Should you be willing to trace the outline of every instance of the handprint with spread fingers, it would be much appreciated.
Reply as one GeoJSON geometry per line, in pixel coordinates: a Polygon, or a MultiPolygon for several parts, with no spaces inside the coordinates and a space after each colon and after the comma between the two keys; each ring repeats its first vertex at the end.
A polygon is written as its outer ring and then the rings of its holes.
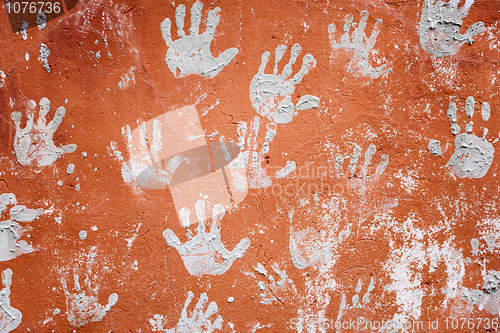
{"type": "Polygon", "coordinates": [[[462,19],[466,17],[470,8],[475,0],[466,0],[464,5],[460,9],[458,8],[460,0],[451,0],[447,3],[441,0],[424,0],[424,6],[419,26],[420,44],[425,51],[439,57],[451,55],[457,53],[464,43],[473,44],[473,38],[481,32],[485,26],[483,22],[477,22],[470,26],[464,34],[459,33],[463,23],[462,19]]]}
{"type": "Polygon", "coordinates": [[[205,311],[203,311],[205,305],[208,301],[208,297],[206,293],[202,293],[195,307],[192,312],[191,316],[188,316],[187,309],[193,299],[194,295],[193,292],[189,291],[178,323],[176,327],[168,329],[163,328],[163,316],[158,314],[154,315],[154,319],[150,319],[149,321],[155,331],[158,331],[168,333],[210,333],[216,330],[222,329],[223,318],[218,314],[213,322],[209,319],[218,312],[218,305],[213,301],[208,304],[205,311]]]}
{"type": "Polygon", "coordinates": [[[352,52],[352,57],[347,68],[347,72],[356,72],[369,77],[376,79],[383,75],[387,74],[393,70],[391,68],[387,68],[387,63],[377,67],[374,67],[370,64],[369,59],[370,54],[375,44],[381,28],[382,20],[378,18],[375,22],[373,30],[369,38],[365,33],[365,29],[367,25],[369,14],[367,11],[361,11],[362,18],[350,37],[351,27],[354,19],[353,14],[348,14],[345,18],[344,33],[341,37],[339,42],[336,41],[334,37],[336,27],[334,23],[330,24],[328,29],[331,46],[334,49],[342,48],[352,52]]]}
{"type": "Polygon", "coordinates": [[[50,109],[50,101],[44,97],[39,102],[40,109],[38,119],[35,124],[34,117],[36,102],[31,100],[28,104],[27,119],[25,128],[21,128],[21,122],[22,114],[17,111],[13,112],[11,116],[16,128],[13,145],[19,163],[23,165],[30,165],[33,163],[40,167],[52,164],[64,153],[73,153],[76,149],[76,144],[71,144],[64,146],[56,147],[53,141],[53,136],[61,123],[67,110],[62,106],[58,108],[54,117],[47,125],[46,120],[46,116],[50,109]]]}
{"type": "Polygon", "coordinates": [[[295,86],[300,83],[309,70],[315,67],[316,61],[312,55],[308,54],[304,56],[301,68],[290,80],[289,77],[292,73],[292,66],[296,61],[301,48],[299,44],[294,44],[291,49],[290,58],[288,63],[284,68],[281,74],[278,74],[278,65],[282,58],[287,48],[285,45],[280,45],[276,48],[275,59],[275,64],[272,75],[264,73],[267,64],[270,56],[270,52],[266,51],[262,56],[261,64],[257,73],[252,80],[250,87],[250,97],[252,105],[258,114],[277,124],[286,124],[292,121],[297,114],[297,110],[304,110],[318,107],[320,98],[309,95],[302,96],[295,106],[290,98],[295,90],[295,86]]]}
{"type": "MultiPolygon", "coordinates": [[[[220,228],[220,222],[224,216],[224,207],[217,204],[213,206],[213,222],[209,233],[206,232],[204,212],[205,212],[205,202],[201,199],[195,204],[196,214],[199,221],[198,229],[198,233],[183,245],[172,230],[168,229],[164,231],[163,235],[166,242],[169,246],[176,248],[181,256],[185,266],[189,273],[193,275],[203,275],[205,274],[218,275],[225,273],[231,266],[234,261],[242,257],[244,253],[250,245],[250,239],[246,238],[242,239],[235,247],[232,251],[227,250],[221,241],[220,228]]],[[[184,208],[181,211],[181,218],[189,219],[190,211],[184,208]]],[[[190,221],[183,221],[183,225],[190,225],[190,221]]]]}
{"type": "Polygon", "coordinates": [[[200,1],[196,1],[191,8],[191,25],[188,36],[184,30],[184,22],[186,11],[186,7],[181,4],[176,9],[176,19],[177,33],[180,38],[173,41],[171,35],[171,20],[167,17],[161,24],[161,30],[163,38],[168,48],[165,60],[171,72],[177,77],[181,77],[193,74],[197,74],[213,78],[219,74],[232,60],[238,52],[238,48],[231,48],[226,50],[216,58],[212,56],[210,48],[216,29],[220,19],[219,14],[221,10],[219,7],[209,11],[206,23],[206,29],[204,33],[200,34],[199,29],[201,21],[201,13],[203,5],[200,1]]]}
{"type": "MultiPolygon", "coordinates": [[[[494,149],[493,145],[486,137],[488,133],[488,129],[484,128],[482,139],[473,133],[473,122],[471,121],[465,125],[465,133],[460,133],[461,130],[458,124],[457,111],[457,106],[453,101],[449,106],[447,114],[451,121],[451,133],[456,136],[455,141],[455,152],[451,157],[447,164],[454,172],[460,178],[468,177],[473,178],[481,178],[487,173],[492,163],[494,155],[494,149]]],[[[475,101],[473,97],[469,96],[466,101],[465,108],[465,113],[468,118],[472,118],[474,113],[475,101]]],[[[483,122],[488,121],[490,116],[490,107],[487,102],[483,102],[481,110],[483,122]]],[[[500,139],[496,138],[493,142],[494,144],[500,139]]]]}

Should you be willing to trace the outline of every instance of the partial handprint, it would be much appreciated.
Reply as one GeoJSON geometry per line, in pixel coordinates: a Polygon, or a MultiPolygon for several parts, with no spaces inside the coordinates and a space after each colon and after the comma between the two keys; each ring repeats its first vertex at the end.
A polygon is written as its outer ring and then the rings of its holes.
{"type": "MultiPolygon", "coordinates": [[[[248,188],[266,188],[272,185],[271,177],[266,174],[266,169],[262,166],[266,165],[265,158],[268,153],[270,148],[269,146],[276,134],[276,124],[273,122],[269,122],[265,125],[267,130],[260,151],[258,151],[259,147],[259,141],[260,117],[256,116],[251,123],[249,128],[245,122],[238,122],[238,145],[242,153],[242,159],[246,165],[248,181],[248,188]]],[[[296,167],[295,162],[291,161],[287,161],[287,165],[276,172],[276,174],[270,176],[277,178],[282,178],[294,171],[296,167]]]]}
{"type": "Polygon", "coordinates": [[[6,261],[14,258],[22,254],[32,252],[33,250],[32,246],[25,241],[19,239],[22,233],[22,227],[18,222],[31,222],[39,218],[40,215],[43,214],[43,209],[27,209],[25,206],[17,205],[17,201],[15,195],[11,193],[5,193],[0,195],[0,215],[7,207],[13,205],[10,209],[10,219],[2,221],[0,221],[0,261],[6,261]]]}
{"type": "Polygon", "coordinates": [[[114,155],[119,161],[123,161],[122,168],[122,175],[125,182],[132,184],[144,190],[162,190],[169,189],[176,211],[179,217],[182,209],[196,211],[195,204],[202,196],[205,200],[206,216],[211,215],[215,204],[222,205],[226,210],[230,210],[244,200],[248,192],[245,165],[240,151],[237,144],[224,141],[224,137],[220,136],[220,142],[207,142],[207,137],[201,125],[197,110],[194,104],[168,112],[142,123],[132,131],[128,125],[122,128],[122,133],[127,141],[129,160],[126,161],[116,146],[116,142],[111,141],[110,156],[114,155]]]}
{"type": "MultiPolygon", "coordinates": [[[[258,263],[254,269],[260,274],[266,277],[267,281],[258,281],[258,287],[261,291],[260,298],[260,304],[264,304],[269,305],[276,301],[283,303],[283,297],[292,290],[294,296],[298,292],[292,280],[287,275],[285,271],[280,269],[278,263],[274,262],[271,267],[274,272],[274,275],[265,268],[262,264],[258,263]]],[[[252,273],[245,273],[254,277],[256,276],[252,273]]]]}
{"type": "Polygon", "coordinates": [[[370,282],[367,288],[366,292],[360,300],[360,294],[362,289],[363,283],[363,279],[359,277],[355,290],[356,294],[352,298],[351,306],[346,299],[346,295],[344,292],[342,295],[341,303],[339,308],[339,312],[337,317],[337,321],[340,321],[345,311],[350,309],[363,308],[370,302],[370,294],[375,288],[374,282],[374,278],[371,276],[370,282]]]}
{"type": "Polygon", "coordinates": [[[176,327],[169,329],[163,328],[163,316],[156,314],[153,319],[148,320],[153,327],[153,330],[168,333],[210,333],[217,329],[218,330],[222,328],[222,317],[218,315],[213,323],[209,318],[218,312],[218,307],[215,301],[210,302],[204,313],[203,309],[208,300],[207,293],[202,293],[192,313],[191,317],[188,316],[187,309],[193,298],[194,294],[189,290],[187,298],[178,323],[176,327]]]}
{"type": "MultiPolygon", "coordinates": [[[[360,192],[364,192],[369,184],[377,181],[384,172],[389,162],[389,158],[386,154],[381,154],[380,161],[373,174],[369,175],[369,170],[372,160],[372,159],[376,152],[376,147],[374,144],[370,144],[364,156],[363,166],[359,169],[357,168],[359,159],[362,151],[362,148],[357,145],[355,145],[353,152],[350,158],[347,175],[348,179],[352,182],[354,188],[360,192]]],[[[344,161],[344,157],[341,155],[337,155],[335,166],[335,171],[339,179],[343,177],[342,169],[341,167],[344,161]]]]}
{"type": "MultiPolygon", "coordinates": [[[[165,240],[168,245],[175,248],[181,256],[186,268],[191,275],[203,275],[205,274],[218,275],[225,273],[231,266],[235,260],[241,258],[250,244],[250,239],[245,238],[238,243],[232,251],[228,251],[221,242],[220,229],[220,222],[224,216],[224,207],[215,203],[213,210],[213,222],[211,226],[210,233],[206,233],[205,220],[205,202],[202,200],[198,200],[195,205],[196,213],[199,223],[197,228],[198,233],[183,245],[173,231],[169,229],[165,230],[163,234],[165,240]]],[[[181,209],[180,216],[183,220],[183,225],[190,225],[189,219],[190,213],[189,209],[181,209]]]]}
{"type": "Polygon", "coordinates": [[[96,257],[96,253],[91,251],[89,254],[90,260],[87,264],[88,270],[85,274],[84,284],[88,292],[85,291],[80,284],[79,276],[75,271],[73,275],[75,292],[70,292],[68,289],[65,276],[60,279],[66,298],[66,312],[69,323],[77,328],[91,322],[101,321],[102,319],[118,301],[118,294],[114,293],[108,297],[108,302],[105,306],[100,304],[97,296],[99,288],[95,281],[93,281],[93,276],[90,265],[94,262],[94,258],[96,257]]]}
{"type": "Polygon", "coordinates": [[[350,35],[350,31],[353,20],[353,14],[348,14],[345,18],[344,33],[341,37],[339,42],[335,41],[334,35],[336,28],[335,24],[330,24],[328,28],[329,36],[332,48],[343,48],[349,51],[353,51],[353,56],[348,66],[347,71],[350,72],[358,72],[366,76],[376,79],[383,75],[392,71],[391,68],[386,68],[387,63],[375,68],[369,63],[368,58],[376,42],[377,37],[380,32],[381,19],[376,20],[371,36],[368,38],[364,31],[366,27],[369,14],[366,10],[361,12],[362,17],[358,25],[354,31],[352,37],[350,35]]]}
{"type": "Polygon", "coordinates": [[[292,223],[294,211],[290,211],[289,214],[290,232],[289,241],[289,249],[291,256],[292,262],[297,269],[304,269],[315,264],[324,265],[332,259],[331,246],[334,244],[330,240],[325,230],[318,231],[316,228],[309,227],[305,229],[301,230],[294,229],[292,223]]]}
{"type": "Polygon", "coordinates": [[[36,125],[34,122],[34,117],[36,102],[31,100],[28,104],[26,128],[22,129],[20,125],[22,114],[16,110],[10,115],[16,127],[13,145],[19,163],[23,165],[31,165],[33,161],[38,167],[49,165],[56,161],[62,154],[75,152],[76,148],[76,144],[71,144],[64,146],[56,147],[53,141],[53,135],[61,123],[66,112],[65,108],[61,106],[57,110],[53,119],[46,125],[46,117],[50,109],[50,101],[44,97],[39,102],[40,109],[38,119],[36,125]]]}
{"type": "MultiPolygon", "coordinates": [[[[485,138],[488,133],[488,129],[484,127],[483,136],[484,137],[480,138],[471,133],[473,129],[473,122],[471,121],[465,125],[465,133],[460,133],[461,129],[457,122],[457,107],[455,103],[451,101],[447,114],[451,121],[451,133],[456,136],[455,141],[455,152],[451,157],[447,164],[454,172],[460,178],[468,177],[473,178],[481,178],[487,173],[492,163],[494,155],[494,146],[485,138]]],[[[472,118],[475,106],[474,97],[470,96],[466,99],[465,111],[468,118],[472,118]]],[[[490,118],[490,105],[486,102],[482,102],[482,117],[485,122],[490,118]]],[[[496,143],[499,139],[498,138],[492,143],[496,143]]]]}
{"type": "Polygon", "coordinates": [[[464,35],[459,32],[463,24],[462,19],[466,17],[470,8],[475,0],[466,0],[465,4],[458,10],[459,0],[450,0],[449,3],[439,0],[424,0],[425,2],[419,26],[420,44],[425,51],[439,57],[456,54],[464,43],[473,44],[473,38],[481,32],[485,26],[483,22],[476,22],[470,27],[464,35]]]}
{"type": "Polygon", "coordinates": [[[179,5],[176,10],[176,20],[177,32],[180,39],[173,41],[171,37],[171,21],[167,17],[161,24],[162,37],[169,48],[167,52],[165,60],[171,72],[177,77],[181,77],[193,74],[198,74],[212,78],[219,74],[232,60],[238,52],[238,48],[231,48],[225,51],[216,58],[212,57],[210,46],[220,19],[219,14],[221,10],[219,7],[209,11],[206,23],[206,29],[203,34],[199,35],[199,28],[201,21],[201,13],[203,5],[200,1],[196,1],[191,8],[191,27],[187,36],[184,31],[184,22],[186,9],[184,5],[179,5]]]}
{"type": "Polygon", "coordinates": [[[22,313],[18,310],[10,306],[10,288],[12,280],[12,269],[7,269],[2,272],[2,281],[4,288],[0,292],[0,332],[7,333],[13,330],[18,327],[21,322],[22,318],[22,313]]]}
{"type": "Polygon", "coordinates": [[[292,73],[292,66],[295,62],[301,49],[300,45],[295,44],[292,46],[289,63],[284,68],[281,75],[278,74],[278,65],[282,58],[287,48],[285,45],[280,45],[276,48],[275,59],[275,64],[272,75],[264,73],[270,54],[267,50],[262,56],[261,64],[258,72],[254,77],[250,86],[250,97],[252,105],[258,114],[267,118],[271,121],[278,124],[286,124],[292,121],[294,117],[298,114],[296,110],[304,110],[318,107],[320,98],[309,95],[302,96],[295,106],[290,98],[295,90],[295,86],[302,81],[303,77],[308,73],[309,69],[315,67],[316,61],[312,55],[308,54],[303,57],[303,62],[301,68],[292,79],[287,79],[292,73]]]}

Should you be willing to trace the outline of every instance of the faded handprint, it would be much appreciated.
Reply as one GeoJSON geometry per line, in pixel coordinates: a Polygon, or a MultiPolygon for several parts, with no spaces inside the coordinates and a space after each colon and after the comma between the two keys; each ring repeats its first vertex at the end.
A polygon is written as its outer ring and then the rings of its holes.
{"type": "MultiPolygon", "coordinates": [[[[485,310],[494,315],[500,314],[500,272],[498,271],[487,269],[487,266],[489,261],[486,257],[487,251],[491,254],[496,253],[495,248],[500,246],[500,244],[496,246],[497,240],[497,235],[485,235],[484,239],[487,246],[485,248],[480,240],[476,238],[471,239],[472,254],[473,260],[470,258],[465,258],[465,263],[469,265],[472,261],[480,265],[481,269],[481,273],[484,283],[481,289],[470,289],[465,287],[457,288],[461,295],[466,299],[467,299],[471,308],[475,305],[477,306],[479,310],[485,310]]],[[[444,292],[451,296],[457,296],[457,291],[453,290],[447,290],[444,292]]]]}
{"type": "Polygon", "coordinates": [[[163,316],[158,314],[154,315],[154,319],[148,320],[153,327],[153,330],[168,333],[209,333],[221,329],[223,320],[220,315],[217,316],[213,323],[209,318],[218,312],[218,307],[215,301],[210,302],[204,313],[203,310],[208,299],[208,298],[206,293],[202,293],[190,317],[187,315],[187,309],[193,298],[194,294],[190,291],[189,291],[178,323],[176,327],[169,329],[163,328],[163,316]]]}
{"type": "MultiPolygon", "coordinates": [[[[126,139],[129,158],[127,162],[117,147],[117,143],[112,140],[109,152],[122,162],[122,175],[125,182],[135,185],[144,190],[152,190],[169,189],[176,209],[177,215],[181,217],[181,210],[196,211],[195,204],[202,196],[205,200],[206,216],[211,215],[215,204],[222,205],[227,211],[237,205],[245,199],[248,191],[245,166],[241,153],[237,144],[224,141],[224,137],[220,136],[220,142],[207,142],[207,137],[201,125],[195,105],[190,105],[168,112],[142,123],[132,131],[128,125],[122,128],[122,133],[126,139]]],[[[188,222],[179,218],[179,221],[188,222]]]]}
{"type": "MultiPolygon", "coordinates": [[[[242,150],[242,160],[245,161],[247,171],[248,183],[248,188],[266,188],[272,185],[271,177],[266,174],[266,169],[262,166],[266,165],[265,158],[268,153],[270,148],[269,146],[276,134],[276,124],[273,122],[269,122],[265,125],[267,130],[265,134],[264,141],[259,152],[259,141],[258,143],[259,136],[260,122],[262,118],[256,116],[251,123],[250,130],[245,122],[238,122],[238,145],[241,152],[242,150]]],[[[296,166],[295,162],[291,161],[287,161],[287,165],[275,173],[272,177],[279,178],[283,178],[295,170],[296,166]]]]}
{"type": "Polygon", "coordinates": [[[81,262],[86,261],[87,270],[84,281],[84,289],[80,284],[80,276],[74,271],[73,275],[74,285],[74,292],[69,291],[67,285],[65,276],[61,277],[60,279],[66,298],[66,312],[68,320],[74,327],[79,327],[91,322],[101,321],[102,319],[118,301],[118,294],[112,293],[108,298],[108,303],[104,305],[99,304],[98,293],[99,287],[96,281],[96,275],[92,273],[92,265],[95,261],[97,255],[95,247],[92,247],[88,255],[84,256],[88,258],[78,258],[77,262],[81,262]]]}
{"type": "MultiPolygon", "coordinates": [[[[489,129],[484,128],[483,137],[480,138],[471,133],[473,129],[473,122],[471,121],[465,125],[465,133],[460,133],[461,129],[457,122],[457,107],[455,103],[451,101],[447,114],[451,121],[451,131],[453,135],[456,135],[455,142],[456,149],[447,164],[454,172],[460,178],[468,177],[473,178],[481,178],[487,173],[492,163],[494,155],[494,147],[486,138],[489,129]]],[[[475,106],[474,97],[470,96],[466,99],[465,111],[468,118],[472,118],[475,106]]],[[[490,114],[490,105],[486,102],[482,102],[482,117],[484,122],[488,121],[490,114]]],[[[492,143],[496,143],[499,139],[498,138],[492,143]]]]}
{"type": "Polygon", "coordinates": [[[309,95],[302,96],[295,107],[291,99],[291,95],[295,92],[295,86],[302,81],[303,77],[308,73],[310,67],[314,68],[316,64],[314,57],[310,54],[304,55],[302,65],[299,71],[290,79],[287,78],[292,74],[292,66],[296,61],[301,48],[299,44],[294,44],[291,50],[290,59],[288,63],[284,68],[281,75],[278,74],[278,65],[282,58],[287,48],[285,45],[280,45],[276,48],[275,59],[275,64],[272,75],[264,73],[271,52],[266,51],[262,56],[261,64],[258,72],[254,77],[250,86],[250,97],[252,105],[258,114],[277,124],[286,124],[292,121],[294,117],[298,114],[296,110],[304,110],[318,107],[320,98],[309,95]]]}
{"type": "Polygon", "coordinates": [[[191,26],[187,37],[184,31],[184,22],[186,9],[184,5],[179,5],[176,9],[176,20],[177,32],[180,39],[173,41],[171,37],[171,21],[167,17],[161,24],[161,29],[163,38],[168,48],[165,60],[171,72],[177,77],[181,77],[193,74],[198,74],[212,78],[219,74],[232,60],[238,52],[238,48],[231,48],[225,51],[216,58],[213,57],[210,50],[210,46],[214,36],[215,31],[220,19],[219,14],[221,10],[219,7],[209,11],[206,23],[206,29],[203,34],[199,35],[199,28],[201,21],[201,13],[203,5],[200,1],[196,1],[191,8],[191,26]]]}
{"type": "Polygon", "coordinates": [[[19,241],[19,239],[22,233],[22,227],[18,222],[31,222],[39,218],[40,215],[43,214],[43,209],[29,209],[21,205],[17,205],[17,201],[15,195],[11,193],[4,193],[0,195],[0,214],[7,209],[7,206],[12,206],[10,209],[10,219],[2,221],[0,221],[0,261],[6,261],[14,258],[22,254],[33,252],[33,247],[23,240],[19,241]]]}
{"type": "MultiPolygon", "coordinates": [[[[355,146],[349,162],[347,176],[351,181],[356,189],[361,192],[366,191],[366,184],[373,183],[377,181],[384,172],[389,162],[389,157],[384,154],[381,155],[379,164],[377,166],[373,174],[369,175],[369,171],[372,160],[376,152],[376,147],[374,144],[370,144],[365,152],[363,166],[358,170],[358,163],[362,150],[361,146],[355,145],[355,146]]],[[[344,157],[338,154],[335,163],[335,171],[339,179],[343,177],[342,169],[342,165],[344,161],[344,157]]]]}
{"type": "MultiPolygon", "coordinates": [[[[296,288],[291,279],[287,275],[285,271],[280,269],[278,264],[276,262],[271,265],[272,270],[274,271],[274,275],[265,268],[262,264],[258,263],[254,269],[260,274],[266,277],[267,281],[258,281],[258,288],[261,290],[260,299],[261,297],[260,304],[264,304],[268,305],[276,301],[283,303],[283,295],[291,289],[295,295],[297,292],[296,288]],[[275,280],[279,278],[279,280],[275,280]]],[[[248,273],[245,275],[250,275],[254,277],[256,276],[252,273],[248,273]]]]}
{"type": "Polygon", "coordinates": [[[0,315],[0,331],[3,333],[7,333],[13,330],[18,327],[21,322],[22,318],[22,313],[18,310],[10,306],[10,288],[12,280],[12,274],[13,274],[11,269],[7,269],[2,272],[2,281],[4,288],[0,292],[0,306],[1,310],[0,315]]]}
{"type": "Polygon", "coordinates": [[[299,269],[304,269],[317,263],[322,265],[328,262],[332,259],[331,247],[334,243],[329,239],[325,230],[318,231],[316,228],[309,227],[303,230],[299,230],[293,227],[292,223],[294,212],[293,210],[288,213],[289,217],[290,228],[289,245],[289,249],[294,266],[299,269]]]}
{"type": "Polygon", "coordinates": [[[368,284],[366,292],[360,300],[360,294],[362,289],[363,283],[363,279],[359,277],[355,290],[356,294],[352,298],[351,306],[346,300],[346,294],[343,292],[341,302],[337,319],[339,322],[342,317],[343,313],[347,310],[357,308],[364,308],[370,301],[370,294],[375,288],[374,283],[374,279],[375,278],[371,277],[369,285],[368,284]]]}
{"type": "MultiPolygon", "coordinates": [[[[163,234],[165,240],[168,245],[175,248],[181,256],[186,268],[191,275],[203,275],[205,274],[218,275],[225,273],[231,266],[234,260],[241,258],[250,244],[250,239],[245,238],[238,243],[232,251],[228,251],[221,242],[220,229],[220,222],[224,216],[224,207],[215,203],[213,210],[213,222],[211,226],[210,233],[206,233],[205,221],[206,219],[204,215],[205,209],[205,202],[202,200],[198,200],[195,205],[196,213],[199,223],[197,229],[198,233],[183,245],[171,229],[166,229],[163,234]]],[[[180,212],[180,218],[188,221],[183,221],[183,225],[190,226],[189,217],[191,212],[187,209],[183,208],[180,212]]]]}
{"type": "Polygon", "coordinates": [[[44,97],[39,102],[40,109],[38,119],[36,125],[34,122],[34,117],[36,102],[32,100],[28,102],[27,119],[26,127],[23,130],[20,126],[22,115],[20,112],[16,111],[10,115],[16,127],[13,145],[19,163],[23,165],[31,165],[33,161],[38,167],[49,165],[56,161],[62,154],[75,152],[76,148],[76,144],[71,144],[64,146],[56,147],[53,141],[53,135],[61,123],[66,112],[65,108],[61,106],[57,110],[53,119],[46,125],[46,117],[50,109],[50,101],[44,97]]]}
{"type": "Polygon", "coordinates": [[[475,0],[466,0],[464,5],[459,10],[458,7],[460,0],[450,0],[449,3],[439,0],[424,0],[425,3],[421,18],[419,27],[420,43],[423,49],[427,52],[439,57],[456,54],[464,43],[473,44],[473,38],[483,30],[485,26],[483,22],[475,22],[464,34],[459,33],[463,23],[462,19],[466,17],[470,8],[475,0]]]}
{"type": "Polygon", "coordinates": [[[381,19],[376,19],[371,36],[368,38],[365,33],[365,30],[369,13],[366,11],[362,11],[360,16],[362,16],[358,25],[351,36],[350,35],[351,25],[353,21],[353,14],[348,14],[345,18],[344,33],[341,37],[339,42],[336,41],[334,36],[336,28],[335,24],[330,24],[328,29],[331,47],[335,49],[340,48],[353,52],[353,55],[347,69],[348,72],[358,72],[363,75],[376,79],[383,75],[392,71],[391,68],[386,68],[387,63],[375,68],[370,64],[368,60],[370,53],[376,42],[377,37],[380,32],[381,19]]]}

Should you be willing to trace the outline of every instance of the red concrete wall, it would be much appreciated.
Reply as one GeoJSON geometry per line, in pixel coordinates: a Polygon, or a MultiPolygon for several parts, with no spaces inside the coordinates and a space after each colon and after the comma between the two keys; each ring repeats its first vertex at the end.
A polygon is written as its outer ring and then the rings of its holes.
{"type": "Polygon", "coordinates": [[[0,208],[2,215],[0,235],[0,268],[3,280],[0,332],[409,332],[498,332],[500,269],[500,229],[498,164],[499,110],[500,2],[495,0],[441,1],[424,0],[320,1],[95,1],[80,0],[76,5],[64,2],[64,15],[22,18],[4,5],[0,12],[0,121],[0,208]],[[183,21],[185,36],[177,30],[183,21]]]}

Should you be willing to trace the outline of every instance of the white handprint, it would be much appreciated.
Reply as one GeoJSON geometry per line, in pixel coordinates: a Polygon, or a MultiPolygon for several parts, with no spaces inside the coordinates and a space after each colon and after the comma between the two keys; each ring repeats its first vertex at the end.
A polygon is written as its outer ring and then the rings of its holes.
{"type": "MultiPolygon", "coordinates": [[[[167,244],[172,247],[176,248],[181,256],[186,268],[191,275],[201,275],[205,274],[218,275],[225,273],[231,266],[234,260],[241,258],[250,244],[250,239],[245,238],[238,243],[232,251],[228,251],[221,242],[220,229],[219,223],[224,216],[224,207],[215,203],[213,210],[213,222],[211,226],[210,233],[206,233],[204,221],[206,220],[204,215],[205,209],[205,203],[202,199],[196,202],[195,208],[199,224],[197,228],[198,233],[191,239],[182,245],[179,239],[172,230],[168,229],[164,231],[163,235],[167,244]]],[[[185,219],[182,224],[188,226],[190,225],[189,219],[190,213],[188,209],[181,209],[180,215],[181,219],[185,219]]]]}
{"type": "Polygon", "coordinates": [[[278,124],[286,124],[292,121],[294,117],[298,114],[296,110],[304,110],[318,107],[319,103],[319,98],[309,95],[302,96],[295,107],[290,97],[295,92],[295,86],[302,81],[303,77],[308,73],[310,67],[314,68],[316,64],[314,57],[310,53],[304,56],[301,68],[292,79],[287,79],[292,73],[292,66],[295,62],[301,49],[300,45],[294,44],[292,48],[289,62],[284,68],[281,75],[278,74],[278,65],[282,58],[287,48],[285,45],[280,45],[276,48],[275,59],[275,64],[272,75],[264,73],[270,54],[267,50],[263,55],[258,73],[254,77],[250,86],[250,97],[252,105],[258,114],[267,118],[271,121],[278,124]]]}
{"type": "MultiPolygon", "coordinates": [[[[476,178],[482,178],[488,171],[492,163],[494,155],[494,146],[486,138],[489,129],[484,128],[483,137],[481,138],[471,133],[473,129],[473,123],[472,121],[465,125],[465,133],[460,133],[460,127],[457,123],[457,105],[453,102],[449,104],[448,115],[452,123],[451,128],[452,134],[456,135],[455,142],[456,150],[447,163],[459,178],[467,177],[476,178]]],[[[469,96],[466,101],[465,111],[468,118],[472,118],[474,112],[475,102],[473,97],[469,96]]],[[[485,101],[482,105],[482,117],[484,122],[488,121],[490,114],[490,105],[485,101]]],[[[494,143],[498,142],[498,138],[493,142],[494,143]]]]}
{"type": "Polygon", "coordinates": [[[374,79],[378,78],[382,75],[390,72],[391,68],[386,68],[386,63],[380,66],[375,68],[369,63],[368,58],[376,42],[377,37],[380,31],[381,19],[376,20],[371,36],[368,38],[364,31],[366,27],[369,14],[366,10],[361,12],[362,17],[352,36],[349,35],[353,18],[352,13],[345,16],[344,34],[340,37],[340,42],[336,42],[334,36],[336,28],[335,24],[330,24],[328,28],[329,36],[332,48],[343,48],[349,51],[353,51],[353,55],[347,69],[348,72],[352,72],[357,71],[374,79]]]}
{"type": "MultiPolygon", "coordinates": [[[[350,157],[347,175],[348,178],[351,183],[352,188],[362,194],[374,184],[376,184],[384,172],[389,162],[389,157],[383,153],[380,157],[380,161],[373,173],[369,176],[369,171],[373,157],[377,150],[375,144],[370,144],[364,155],[363,166],[358,170],[358,164],[362,149],[362,148],[356,144],[350,157]]],[[[335,171],[339,179],[343,177],[342,169],[342,165],[344,161],[344,156],[338,154],[335,163],[335,171]]]]}
{"type": "MultiPolygon", "coordinates": [[[[259,296],[261,299],[259,303],[269,305],[276,301],[283,303],[283,296],[292,292],[296,295],[297,290],[292,280],[287,276],[286,271],[280,269],[278,263],[274,262],[271,267],[275,274],[270,273],[260,262],[254,268],[258,273],[266,277],[266,280],[258,282],[258,287],[261,292],[259,296]]],[[[255,277],[253,273],[245,273],[254,277],[255,277]]]]}
{"type": "Polygon", "coordinates": [[[214,36],[215,31],[220,19],[219,12],[222,10],[218,7],[209,11],[206,23],[206,30],[203,34],[199,34],[199,28],[201,21],[201,13],[203,5],[200,1],[196,1],[191,8],[191,26],[187,37],[184,31],[184,22],[186,9],[184,5],[179,5],[176,9],[176,20],[177,32],[180,39],[173,41],[171,37],[171,21],[167,17],[161,24],[162,37],[169,48],[167,52],[165,60],[171,72],[177,77],[181,77],[192,74],[197,74],[206,76],[212,78],[219,74],[232,60],[238,52],[238,48],[231,48],[225,51],[216,58],[213,57],[210,50],[210,46],[214,36]]]}
{"type": "Polygon", "coordinates": [[[97,247],[92,247],[89,253],[77,258],[74,262],[86,264],[87,272],[85,273],[84,286],[87,292],[80,286],[80,278],[77,272],[75,267],[73,275],[75,293],[68,290],[65,276],[61,277],[60,279],[66,298],[66,312],[69,323],[77,328],[91,322],[101,321],[104,317],[118,301],[118,294],[112,293],[108,298],[108,302],[105,306],[100,304],[98,298],[98,293],[99,287],[96,281],[96,275],[92,273],[92,266],[95,262],[97,247]]]}
{"type": "Polygon", "coordinates": [[[75,152],[76,148],[76,144],[71,144],[64,146],[56,147],[53,141],[53,135],[61,123],[66,112],[65,108],[61,106],[57,110],[53,119],[46,125],[46,117],[50,109],[50,101],[44,97],[39,102],[40,109],[38,119],[36,125],[34,122],[34,116],[36,104],[33,100],[29,101],[28,106],[26,127],[22,130],[20,123],[22,116],[21,112],[15,111],[10,115],[13,120],[16,128],[13,145],[19,163],[23,165],[31,165],[34,161],[38,167],[49,165],[56,161],[62,154],[75,152]]]}
{"type": "Polygon", "coordinates": [[[360,295],[363,284],[363,279],[359,277],[355,290],[356,294],[352,298],[352,303],[350,306],[346,300],[346,294],[342,292],[342,297],[337,319],[339,322],[344,312],[344,311],[357,308],[364,308],[370,301],[370,294],[375,288],[374,279],[372,276],[366,292],[360,300],[360,295]]]}
{"type": "Polygon", "coordinates": [[[439,57],[456,54],[464,43],[473,44],[473,38],[481,32],[484,28],[484,22],[476,22],[470,27],[464,35],[459,32],[463,24],[462,19],[466,17],[470,8],[475,0],[466,0],[465,4],[458,10],[459,0],[451,0],[447,3],[440,0],[424,0],[425,2],[419,26],[420,44],[425,51],[439,57]]]}
{"type": "Polygon", "coordinates": [[[221,329],[223,319],[218,315],[213,324],[209,318],[218,312],[218,307],[215,301],[210,302],[204,313],[203,308],[208,300],[207,293],[202,293],[192,313],[191,317],[188,316],[187,309],[193,298],[194,294],[190,291],[189,291],[178,323],[176,327],[169,329],[163,328],[162,320],[163,316],[156,314],[153,319],[150,319],[150,323],[153,327],[154,331],[158,331],[166,333],[210,333],[217,329],[221,329]]]}
{"type": "Polygon", "coordinates": [[[2,281],[4,288],[0,292],[0,331],[4,333],[8,333],[18,327],[21,322],[22,318],[22,313],[18,310],[10,306],[10,288],[12,280],[12,269],[7,269],[2,272],[2,281]]]}

